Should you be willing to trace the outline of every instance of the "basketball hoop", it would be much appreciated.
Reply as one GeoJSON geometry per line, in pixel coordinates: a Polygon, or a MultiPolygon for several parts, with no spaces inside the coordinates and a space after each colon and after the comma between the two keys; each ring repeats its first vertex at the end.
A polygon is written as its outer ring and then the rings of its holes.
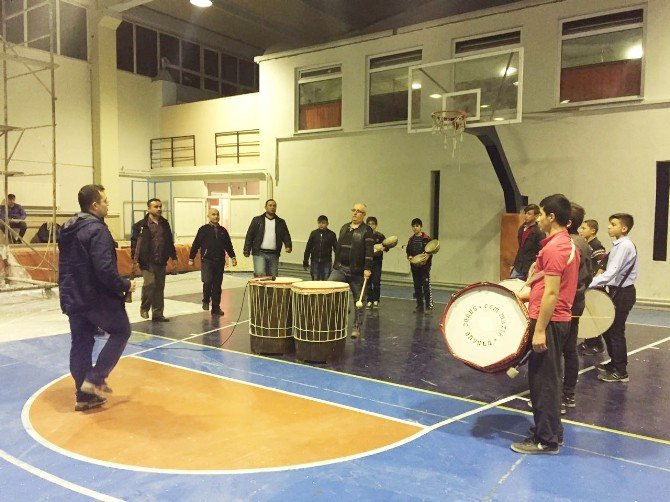
{"type": "Polygon", "coordinates": [[[441,110],[432,113],[432,130],[434,134],[441,134],[444,138],[444,147],[446,150],[448,143],[448,139],[452,139],[452,157],[455,156],[455,152],[459,141],[462,141],[463,136],[466,126],[467,112],[456,110],[441,110]]]}

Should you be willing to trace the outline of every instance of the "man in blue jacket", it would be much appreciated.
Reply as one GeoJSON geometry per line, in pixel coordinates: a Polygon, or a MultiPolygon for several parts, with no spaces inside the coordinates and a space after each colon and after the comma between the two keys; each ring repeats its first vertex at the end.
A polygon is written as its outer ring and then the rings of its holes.
{"type": "Polygon", "coordinates": [[[131,333],[131,329],[124,302],[125,293],[135,291],[135,283],[118,274],[114,240],[104,221],[109,204],[102,185],[86,185],[79,190],[78,199],[81,210],[62,227],[59,243],[59,291],[62,310],[69,318],[71,333],[70,370],[75,381],[76,395],[75,411],[84,411],[101,406],[107,401],[105,395],[112,392],[106,383],[106,379],[121,357],[131,333]],[[94,336],[99,327],[110,335],[98,357],[96,363],[92,366],[92,355],[94,344],[94,336]]]}

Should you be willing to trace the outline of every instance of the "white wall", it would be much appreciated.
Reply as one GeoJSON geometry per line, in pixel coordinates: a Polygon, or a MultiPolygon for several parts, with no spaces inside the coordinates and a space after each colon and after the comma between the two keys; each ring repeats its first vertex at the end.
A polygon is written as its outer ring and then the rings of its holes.
{"type": "MultiPolygon", "coordinates": [[[[466,134],[457,160],[443,150],[440,138],[427,134],[407,135],[404,128],[365,128],[366,56],[421,46],[425,63],[450,58],[453,39],[520,27],[525,54],[524,123],[497,127],[521,192],[535,202],[547,194],[562,192],[586,208],[587,216],[601,221],[601,240],[609,247],[606,232],[607,217],[614,212],[630,212],[637,218],[631,236],[637,244],[641,259],[637,293],[642,301],[670,302],[670,295],[660,286],[670,280],[668,263],[651,261],[653,230],[656,161],[670,159],[667,125],[670,121],[670,89],[667,85],[670,41],[666,28],[670,19],[670,2],[651,0],[647,2],[643,102],[615,107],[602,106],[581,110],[555,111],[560,51],[559,21],[565,18],[643,4],[624,0],[581,1],[569,0],[456,22],[432,22],[367,41],[355,41],[260,58],[260,109],[275,119],[262,126],[262,167],[272,172],[279,166],[278,184],[275,193],[279,206],[278,213],[286,218],[296,241],[296,253],[282,256],[287,261],[300,262],[304,242],[319,213],[326,213],[334,230],[349,218],[350,205],[361,199],[369,205],[369,214],[379,217],[382,232],[398,234],[402,242],[409,232],[409,222],[414,215],[428,221],[430,170],[442,170],[440,237],[443,247],[433,263],[433,281],[440,283],[464,283],[497,279],[499,263],[499,220],[504,208],[502,193],[483,146],[475,138],[466,134]],[[342,132],[295,134],[295,78],[297,69],[340,62],[343,76],[342,132]]],[[[384,270],[407,270],[405,263],[388,259],[384,270]]]]}

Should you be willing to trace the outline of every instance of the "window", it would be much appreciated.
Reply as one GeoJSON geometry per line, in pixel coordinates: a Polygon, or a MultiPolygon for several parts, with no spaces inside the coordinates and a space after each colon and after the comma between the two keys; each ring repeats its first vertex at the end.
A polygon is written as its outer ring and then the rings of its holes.
{"type": "Polygon", "coordinates": [[[230,56],[226,54],[221,54],[221,78],[230,82],[237,83],[238,79],[238,61],[236,57],[230,56]]]}
{"type": "Polygon", "coordinates": [[[298,77],[298,130],[302,131],[307,130],[337,128],[341,126],[342,87],[341,65],[336,65],[316,69],[300,70],[298,77]]]}
{"type": "Polygon", "coordinates": [[[560,83],[560,103],[589,102],[642,96],[641,84],[643,52],[643,25],[644,9],[637,9],[630,11],[626,11],[562,22],[561,28],[562,34],[560,83]]]}
{"type": "MultiPolygon", "coordinates": [[[[50,40],[49,13],[50,9],[49,5],[42,5],[27,11],[27,43],[28,47],[39,49],[46,51],[50,51],[50,40]]],[[[56,51],[55,45],[53,50],[56,51]]]]}
{"type": "Polygon", "coordinates": [[[500,48],[520,45],[521,41],[521,32],[518,30],[512,31],[485,35],[472,38],[456,40],[454,43],[454,55],[456,56],[473,53],[487,51],[500,48]]]}
{"type": "Polygon", "coordinates": [[[60,51],[61,55],[83,60],[87,60],[87,28],[86,9],[82,7],[69,4],[61,1],[59,5],[60,11],[60,51]]]}
{"type": "MultiPolygon", "coordinates": [[[[408,105],[408,67],[422,60],[422,51],[419,49],[401,53],[375,57],[370,57],[369,62],[368,125],[407,121],[408,105]]],[[[416,92],[412,100],[413,107],[418,111],[420,104],[420,92],[416,92]]],[[[419,91],[419,86],[415,91],[419,91]]]]}
{"type": "Polygon", "coordinates": [[[208,49],[204,49],[203,54],[204,72],[207,76],[212,77],[218,79],[219,75],[218,54],[213,51],[208,49]]]}
{"type": "Polygon", "coordinates": [[[123,21],[116,30],[117,54],[117,69],[133,72],[134,70],[134,63],[133,24],[123,21]]]}
{"type": "Polygon", "coordinates": [[[140,75],[151,77],[155,77],[158,71],[157,47],[157,32],[140,26],[135,26],[136,72],[140,75]]]}

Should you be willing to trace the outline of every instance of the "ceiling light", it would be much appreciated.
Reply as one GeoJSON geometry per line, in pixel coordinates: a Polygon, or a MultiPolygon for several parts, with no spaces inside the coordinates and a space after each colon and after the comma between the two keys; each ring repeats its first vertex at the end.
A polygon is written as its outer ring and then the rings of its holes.
{"type": "Polygon", "coordinates": [[[422,84],[418,82],[413,82],[415,83],[412,83],[411,87],[413,90],[417,90],[422,88],[422,84]]]}
{"type": "Polygon", "coordinates": [[[643,55],[643,49],[641,44],[636,44],[636,45],[629,47],[627,51],[626,52],[626,58],[629,59],[641,59],[643,55]]]}
{"type": "Polygon", "coordinates": [[[502,117],[494,117],[494,119],[492,120],[497,121],[501,121],[506,120],[502,117]]]}
{"type": "Polygon", "coordinates": [[[515,86],[517,86],[520,84],[518,83],[520,82],[517,81],[513,82],[514,87],[515,86]]]}
{"type": "Polygon", "coordinates": [[[197,7],[204,8],[212,6],[212,1],[210,0],[190,0],[191,4],[197,7]]]}
{"type": "Polygon", "coordinates": [[[440,94],[434,93],[436,94],[432,94],[428,97],[435,99],[439,99],[443,96],[440,94]]]}
{"type": "Polygon", "coordinates": [[[564,99],[566,100],[563,100],[559,103],[563,104],[566,104],[570,102],[570,100],[568,99],[564,99]]]}
{"type": "Polygon", "coordinates": [[[479,107],[481,108],[487,108],[491,106],[487,104],[486,104],[484,104],[479,107]]]}
{"type": "Polygon", "coordinates": [[[504,68],[500,70],[499,75],[502,77],[513,75],[517,73],[517,68],[513,67],[509,66],[511,67],[504,68]]]}

